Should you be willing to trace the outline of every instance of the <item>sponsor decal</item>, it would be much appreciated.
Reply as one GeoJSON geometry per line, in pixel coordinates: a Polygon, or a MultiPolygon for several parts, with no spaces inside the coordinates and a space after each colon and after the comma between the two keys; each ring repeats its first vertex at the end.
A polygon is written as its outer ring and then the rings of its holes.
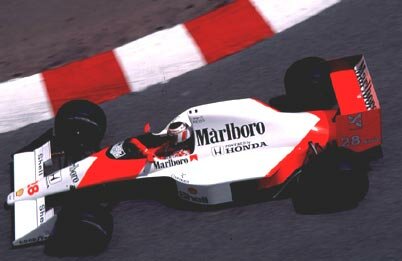
{"type": "Polygon", "coordinates": [[[363,140],[363,143],[366,144],[376,143],[380,143],[380,138],[376,137],[372,137],[374,138],[368,138],[363,140]]]}
{"type": "Polygon", "coordinates": [[[348,118],[349,123],[351,126],[355,126],[352,128],[356,129],[358,129],[362,128],[363,124],[362,126],[362,113],[359,113],[355,115],[349,115],[348,118]]]}
{"type": "Polygon", "coordinates": [[[258,123],[253,123],[241,125],[242,126],[237,126],[233,123],[225,124],[225,128],[216,130],[209,128],[204,128],[200,130],[195,130],[198,146],[207,145],[226,141],[235,140],[242,138],[246,138],[264,134],[265,132],[265,126],[263,122],[256,122],[258,123]]]}
{"type": "Polygon", "coordinates": [[[163,161],[156,161],[153,163],[156,169],[162,169],[172,167],[179,165],[181,165],[189,163],[189,161],[186,157],[185,159],[177,159],[179,160],[170,159],[163,161]]]}
{"type": "Polygon", "coordinates": [[[39,224],[40,224],[44,223],[45,219],[45,206],[43,203],[39,208],[39,224]]]}
{"type": "Polygon", "coordinates": [[[245,151],[264,147],[269,146],[264,142],[257,142],[253,143],[246,141],[247,142],[243,142],[231,144],[223,146],[216,146],[211,148],[212,155],[214,156],[218,156],[228,154],[245,151]]]}
{"type": "Polygon", "coordinates": [[[182,173],[178,175],[174,174],[173,173],[172,178],[180,182],[188,184],[189,182],[190,181],[186,180],[186,175],[188,174],[182,173]]]}
{"type": "Polygon", "coordinates": [[[205,120],[203,116],[196,116],[192,117],[192,123],[195,124],[200,124],[205,122],[205,120]]]}
{"type": "Polygon", "coordinates": [[[190,162],[194,160],[197,160],[198,162],[198,155],[196,154],[191,155],[189,156],[190,162]]]}
{"type": "Polygon", "coordinates": [[[24,191],[24,189],[22,188],[20,189],[16,192],[16,196],[19,197],[23,195],[24,191]]]}
{"type": "Polygon", "coordinates": [[[376,108],[374,98],[371,92],[373,85],[371,80],[369,77],[369,73],[366,65],[364,60],[362,60],[360,64],[356,65],[354,69],[359,83],[362,96],[366,106],[367,110],[371,110],[376,108]]]}
{"type": "Polygon", "coordinates": [[[43,177],[44,175],[43,160],[43,153],[41,153],[37,155],[37,164],[38,164],[37,168],[38,174],[37,172],[38,177],[43,177]]]}
{"type": "Polygon", "coordinates": [[[380,138],[376,137],[368,138],[361,138],[360,136],[356,135],[348,137],[350,136],[342,137],[341,140],[341,146],[344,147],[348,147],[357,146],[363,144],[367,144],[378,143],[380,142],[380,138]]]}
{"type": "Polygon", "coordinates": [[[126,155],[126,153],[123,148],[123,145],[124,141],[122,141],[114,145],[113,146],[110,151],[110,155],[111,153],[115,159],[116,158],[117,159],[122,157],[126,155]]]}
{"type": "Polygon", "coordinates": [[[200,197],[198,197],[191,195],[190,194],[183,191],[178,191],[179,195],[179,197],[185,200],[201,203],[208,203],[208,198],[204,196],[200,197]]]}
{"type": "Polygon", "coordinates": [[[161,169],[168,168],[180,165],[186,164],[194,160],[198,160],[198,155],[196,154],[192,154],[194,155],[190,155],[188,158],[180,159],[169,158],[169,159],[161,161],[155,161],[153,164],[156,169],[161,169]]]}
{"type": "Polygon", "coordinates": [[[62,177],[60,171],[59,171],[57,172],[56,172],[47,176],[47,184],[49,185],[53,185],[60,182],[61,180],[62,182],[62,177]]]}
{"type": "Polygon", "coordinates": [[[43,241],[47,240],[49,237],[49,235],[45,235],[43,236],[39,236],[35,238],[31,238],[22,240],[20,240],[17,242],[21,245],[25,244],[29,244],[43,241]]]}
{"type": "Polygon", "coordinates": [[[74,182],[72,183],[77,183],[79,180],[79,178],[77,174],[76,170],[79,166],[78,164],[74,163],[69,167],[69,168],[71,180],[74,182]]]}

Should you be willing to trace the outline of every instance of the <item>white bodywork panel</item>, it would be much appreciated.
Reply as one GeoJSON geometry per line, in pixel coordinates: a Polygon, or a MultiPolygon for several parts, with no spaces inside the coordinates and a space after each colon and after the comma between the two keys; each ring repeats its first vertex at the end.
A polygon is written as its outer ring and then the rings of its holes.
{"type": "MultiPolygon", "coordinates": [[[[146,162],[139,174],[134,173],[133,178],[169,177],[176,181],[179,196],[183,199],[200,204],[218,204],[232,201],[231,183],[266,177],[285,157],[290,154],[314,127],[319,120],[317,116],[308,112],[294,113],[287,113],[279,112],[254,99],[243,99],[214,103],[190,108],[178,116],[171,122],[182,121],[192,127],[195,143],[194,151],[190,155],[160,159],[155,157],[154,162],[146,162]]],[[[50,144],[49,142],[34,151],[21,153],[14,155],[15,179],[14,186],[15,192],[9,194],[7,204],[15,204],[15,244],[31,243],[45,238],[53,227],[55,221],[52,210],[44,215],[45,200],[44,196],[67,191],[73,188],[77,188],[92,165],[96,163],[97,158],[96,154],[57,171],[43,178],[43,163],[50,159],[50,144]],[[32,193],[27,193],[32,182],[37,186],[37,190],[32,193]]],[[[158,134],[165,135],[167,131],[167,127],[158,134]]],[[[121,160],[119,159],[109,159],[103,154],[104,160],[121,160]]],[[[106,171],[98,175],[107,175],[106,171]]]]}
{"type": "MultiPolygon", "coordinates": [[[[180,196],[184,199],[203,204],[216,204],[231,201],[232,197],[230,189],[231,182],[263,178],[298,145],[319,120],[317,116],[307,112],[295,113],[287,113],[279,112],[253,99],[242,99],[215,103],[194,107],[189,109],[175,118],[172,122],[182,121],[192,126],[195,137],[195,148],[193,155],[197,155],[197,161],[190,156],[178,157],[170,159],[181,164],[167,168],[158,168],[157,165],[174,165],[166,160],[157,161],[146,168],[140,177],[168,176],[176,180],[180,196]],[[193,191],[193,195],[187,191],[193,191]]],[[[166,133],[166,129],[160,133],[166,133]]]]}

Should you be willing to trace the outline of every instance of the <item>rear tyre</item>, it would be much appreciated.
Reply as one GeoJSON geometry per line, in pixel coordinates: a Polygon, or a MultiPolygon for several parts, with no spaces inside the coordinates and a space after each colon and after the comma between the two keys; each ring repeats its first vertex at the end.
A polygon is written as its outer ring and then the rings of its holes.
{"type": "Polygon", "coordinates": [[[55,133],[56,139],[63,149],[67,152],[74,154],[90,153],[98,149],[100,143],[104,136],[106,129],[106,116],[102,109],[97,105],[91,102],[84,100],[73,100],[64,104],[59,110],[55,118],[55,133]]]}
{"type": "Polygon", "coordinates": [[[91,255],[100,253],[106,248],[111,239],[113,228],[113,218],[109,211],[103,207],[97,206],[85,211],[69,208],[63,209],[58,216],[58,219],[53,233],[46,245],[46,251],[48,254],[61,256],[72,255],[91,255]]]}
{"type": "Polygon", "coordinates": [[[348,162],[347,155],[340,155],[342,152],[329,151],[317,156],[317,159],[306,167],[301,175],[296,179],[296,183],[292,195],[292,201],[296,212],[303,214],[312,214],[327,213],[351,209],[356,207],[361,200],[363,200],[368,191],[369,186],[368,169],[358,164],[348,162]]]}
{"type": "Polygon", "coordinates": [[[288,104],[292,106],[294,111],[316,110],[323,109],[330,109],[336,104],[336,100],[330,77],[330,69],[328,63],[324,59],[317,57],[307,57],[292,64],[287,70],[284,79],[285,90],[288,104]]]}

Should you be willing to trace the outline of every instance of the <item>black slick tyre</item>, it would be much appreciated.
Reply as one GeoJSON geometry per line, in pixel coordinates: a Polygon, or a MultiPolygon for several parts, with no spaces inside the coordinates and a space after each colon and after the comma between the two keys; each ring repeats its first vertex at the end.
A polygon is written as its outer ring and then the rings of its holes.
{"type": "Polygon", "coordinates": [[[63,209],[58,215],[58,219],[56,223],[55,228],[52,235],[49,239],[46,245],[46,252],[49,254],[59,256],[82,255],[93,255],[102,252],[108,245],[111,239],[113,230],[113,218],[109,211],[103,207],[99,206],[84,210],[69,208],[63,209]]]}
{"type": "Polygon", "coordinates": [[[317,57],[308,57],[295,62],[287,69],[284,80],[287,101],[288,105],[292,105],[295,111],[318,110],[323,109],[330,109],[336,104],[336,100],[330,77],[330,69],[328,64],[324,59],[317,57]]]}
{"type": "Polygon", "coordinates": [[[295,211],[302,214],[313,214],[328,213],[351,209],[356,207],[360,201],[364,198],[368,191],[369,185],[368,172],[367,168],[360,167],[351,165],[346,168],[343,167],[343,160],[348,156],[342,155],[338,156],[341,152],[328,151],[323,153],[313,162],[305,167],[302,174],[297,177],[292,194],[292,200],[295,211]]]}
{"type": "Polygon", "coordinates": [[[98,149],[100,143],[104,136],[106,129],[106,116],[102,109],[97,105],[86,100],[73,100],[64,104],[59,110],[55,118],[55,134],[58,144],[60,144],[65,151],[73,153],[78,153],[92,152],[98,149]]]}

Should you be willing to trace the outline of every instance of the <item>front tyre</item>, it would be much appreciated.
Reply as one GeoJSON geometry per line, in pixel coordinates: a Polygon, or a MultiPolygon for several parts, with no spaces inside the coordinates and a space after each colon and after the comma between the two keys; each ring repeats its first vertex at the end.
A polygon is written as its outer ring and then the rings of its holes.
{"type": "Polygon", "coordinates": [[[86,153],[90,153],[98,149],[100,143],[104,136],[106,129],[106,116],[102,109],[97,105],[86,100],[73,100],[64,104],[59,110],[55,118],[55,135],[57,141],[67,153],[74,155],[82,155],[86,153]]]}
{"type": "Polygon", "coordinates": [[[97,206],[85,210],[70,208],[63,209],[58,216],[58,219],[53,233],[46,245],[46,251],[48,254],[60,256],[79,255],[93,255],[102,252],[107,246],[111,239],[113,230],[113,218],[110,212],[105,208],[101,206],[97,206]]]}

